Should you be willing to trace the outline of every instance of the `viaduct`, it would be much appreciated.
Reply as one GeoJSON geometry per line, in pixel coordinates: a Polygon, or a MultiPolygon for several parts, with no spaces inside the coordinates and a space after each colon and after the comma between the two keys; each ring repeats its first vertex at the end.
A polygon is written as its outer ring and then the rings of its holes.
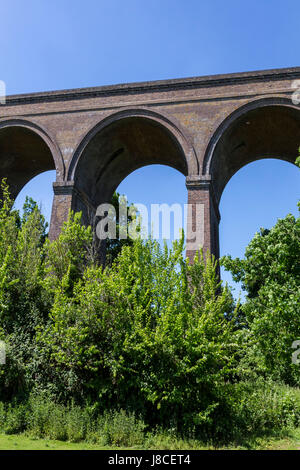
{"type": "MultiPolygon", "coordinates": [[[[220,217],[218,206],[224,187],[233,175],[245,164],[263,158],[278,158],[294,163],[297,156],[300,143],[300,105],[293,104],[292,95],[295,91],[295,80],[300,80],[300,67],[283,69],[127,84],[90,88],[26,94],[7,97],[5,105],[0,105],[0,178],[7,177],[13,198],[31,178],[47,170],[56,169],[56,180],[53,184],[53,201],[49,237],[55,239],[70,209],[82,211],[86,223],[99,204],[110,201],[113,193],[123,179],[134,170],[149,164],[165,164],[177,169],[186,176],[187,198],[194,208],[197,203],[204,205],[204,225],[196,226],[195,210],[192,211],[190,222],[195,230],[201,231],[204,250],[208,249],[218,257],[219,253],[219,241],[218,228],[220,217]]],[[[192,257],[195,251],[187,246],[187,256],[192,257]]]]}

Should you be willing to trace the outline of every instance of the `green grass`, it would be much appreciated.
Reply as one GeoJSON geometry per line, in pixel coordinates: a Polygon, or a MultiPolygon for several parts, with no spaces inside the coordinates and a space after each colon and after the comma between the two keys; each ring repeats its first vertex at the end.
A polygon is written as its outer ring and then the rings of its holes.
{"type": "Polygon", "coordinates": [[[56,440],[40,439],[29,437],[23,434],[16,434],[12,435],[0,434],[0,450],[100,450],[107,449],[107,447],[101,447],[98,445],[86,443],[87,442],[75,443],[65,442],[56,440]]]}
{"type": "MultiPolygon", "coordinates": [[[[121,450],[126,448],[116,447],[110,447],[106,446],[102,447],[96,444],[91,444],[86,442],[76,443],[65,442],[56,440],[38,439],[30,437],[25,434],[16,434],[12,435],[0,434],[0,450],[121,450]]],[[[282,437],[278,437],[266,438],[258,440],[250,446],[251,449],[270,450],[300,450],[300,428],[299,428],[282,437]]],[[[187,443],[186,448],[184,445],[182,448],[203,450],[208,449],[214,449],[212,446],[200,445],[196,447],[194,442],[192,446],[187,443]]],[[[227,449],[247,449],[244,447],[227,447],[227,449]]],[[[172,446],[169,441],[166,448],[172,450],[172,446]]],[[[133,449],[140,449],[137,446],[133,449]]],[[[226,449],[225,446],[219,449],[226,449]]]]}
{"type": "Polygon", "coordinates": [[[267,439],[263,439],[257,443],[257,449],[274,450],[300,450],[300,428],[297,429],[290,431],[288,435],[281,437],[275,437],[267,439]]]}

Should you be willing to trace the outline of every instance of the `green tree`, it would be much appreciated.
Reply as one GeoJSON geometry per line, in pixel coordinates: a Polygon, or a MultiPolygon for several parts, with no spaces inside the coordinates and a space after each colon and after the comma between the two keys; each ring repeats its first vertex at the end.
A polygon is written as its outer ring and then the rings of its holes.
{"type": "Polygon", "coordinates": [[[137,219],[135,212],[135,208],[133,204],[127,204],[127,201],[125,199],[127,214],[125,220],[123,215],[120,214],[120,201],[123,199],[124,202],[124,196],[121,196],[118,192],[114,192],[111,203],[113,205],[115,212],[114,220],[113,220],[116,225],[116,239],[106,239],[106,264],[110,266],[118,256],[124,246],[132,246],[132,240],[128,235],[125,239],[120,236],[122,231],[128,232],[127,231],[128,224],[132,222],[137,219]]]}
{"type": "Polygon", "coordinates": [[[44,276],[44,264],[43,241],[45,237],[45,222],[37,206],[27,198],[24,209],[24,213],[21,218],[18,211],[13,210],[13,202],[10,198],[8,188],[4,180],[2,186],[2,199],[0,209],[0,228],[1,232],[0,245],[0,326],[2,338],[5,342],[7,347],[7,364],[1,368],[0,389],[0,394],[6,398],[24,393],[35,380],[35,371],[39,356],[36,346],[36,327],[47,320],[50,304],[47,294],[43,288],[42,283],[44,276]]]}
{"type": "Polygon", "coordinates": [[[174,423],[178,426],[199,426],[211,419],[210,414],[220,407],[219,389],[230,375],[234,353],[234,314],[229,321],[225,315],[232,312],[233,304],[231,295],[227,288],[220,289],[215,262],[209,258],[205,264],[201,255],[191,267],[183,256],[183,239],[170,250],[151,240],[143,241],[138,239],[130,246],[125,246],[112,266],[104,268],[93,266],[89,267],[75,285],[71,298],[63,280],[57,289],[48,327],[40,332],[40,343],[51,350],[51,367],[74,372],[82,385],[81,396],[89,396],[104,409],[108,407],[124,407],[143,413],[149,420],[167,424],[174,423]]]}
{"type": "Polygon", "coordinates": [[[54,293],[55,289],[63,284],[65,288],[67,288],[70,295],[72,294],[73,286],[83,275],[86,268],[96,261],[94,249],[92,230],[90,226],[87,227],[81,224],[81,220],[82,216],[81,212],[75,213],[71,210],[68,219],[63,225],[59,237],[55,240],[51,242],[47,240],[44,248],[45,254],[45,265],[47,274],[44,285],[48,291],[54,293]]]}
{"type": "MultiPolygon", "coordinates": [[[[221,263],[226,269],[231,272],[234,280],[242,283],[242,287],[247,293],[246,301],[241,308],[247,330],[242,332],[241,336],[245,341],[243,364],[249,361],[259,369],[277,379],[282,380],[292,385],[300,385],[300,366],[292,363],[292,343],[300,338],[300,218],[289,214],[283,219],[279,219],[274,227],[269,230],[261,229],[253,238],[246,249],[244,259],[233,259],[229,256],[222,257],[221,263]]],[[[300,201],[298,205],[300,211],[300,201]]]]}

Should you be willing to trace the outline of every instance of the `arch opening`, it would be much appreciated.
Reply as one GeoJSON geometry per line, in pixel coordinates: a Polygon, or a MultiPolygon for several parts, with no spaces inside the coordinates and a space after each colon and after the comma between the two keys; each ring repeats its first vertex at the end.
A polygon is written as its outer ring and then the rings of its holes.
{"type": "Polygon", "coordinates": [[[74,179],[75,187],[87,197],[93,206],[97,207],[100,203],[110,201],[113,193],[119,185],[129,174],[142,167],[155,164],[167,165],[179,171],[184,175],[188,175],[188,164],[185,153],[177,139],[169,129],[154,119],[142,116],[130,116],[117,119],[102,128],[91,137],[81,152],[73,171],[72,179],[74,179]]]}
{"type": "Polygon", "coordinates": [[[257,160],[267,158],[279,159],[294,163],[298,155],[298,150],[300,143],[300,111],[294,106],[283,104],[269,104],[264,103],[250,103],[251,110],[246,106],[231,115],[217,132],[213,139],[216,143],[206,163],[206,170],[212,177],[215,195],[218,203],[226,185],[232,176],[245,165],[257,160]]]}
{"type": "Polygon", "coordinates": [[[144,236],[151,235],[161,243],[165,240],[170,247],[172,241],[179,238],[181,228],[185,229],[184,224],[184,206],[186,203],[186,192],[185,177],[177,170],[165,165],[153,164],[136,170],[126,177],[120,184],[117,189],[118,194],[125,196],[129,204],[134,204],[142,218],[142,225],[144,236]],[[152,190],[155,186],[155,192],[152,190]],[[141,205],[143,210],[139,209],[141,205]]]}
{"type": "Polygon", "coordinates": [[[7,125],[0,128],[0,178],[6,177],[12,197],[15,199],[24,186],[33,178],[41,173],[51,170],[56,170],[54,157],[46,141],[35,131],[25,126],[19,125],[7,125]]]}

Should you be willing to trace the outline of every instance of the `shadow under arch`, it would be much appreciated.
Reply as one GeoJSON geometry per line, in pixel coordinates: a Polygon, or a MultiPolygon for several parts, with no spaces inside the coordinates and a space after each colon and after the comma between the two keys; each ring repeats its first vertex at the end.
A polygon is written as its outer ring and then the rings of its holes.
{"type": "Polygon", "coordinates": [[[110,200],[114,191],[127,176],[134,171],[144,166],[152,164],[161,164],[171,166],[185,175],[198,173],[198,165],[196,155],[193,146],[178,127],[166,117],[146,109],[134,109],[130,108],[114,113],[101,121],[87,133],[75,151],[68,170],[67,179],[74,182],[76,189],[87,196],[93,207],[110,200]]]}
{"type": "Polygon", "coordinates": [[[209,143],[204,157],[203,174],[211,176],[217,204],[227,183],[234,174],[245,165],[254,161],[266,158],[275,158],[294,163],[298,155],[298,149],[300,145],[300,108],[293,105],[289,99],[276,96],[255,100],[237,109],[219,125],[209,143]]]}
{"type": "Polygon", "coordinates": [[[15,198],[21,190],[31,179],[39,174],[49,170],[56,170],[56,180],[63,180],[64,176],[64,165],[62,156],[58,147],[51,137],[47,133],[43,128],[29,121],[22,119],[9,119],[0,121],[0,179],[5,177],[9,186],[12,197],[15,198]]]}

